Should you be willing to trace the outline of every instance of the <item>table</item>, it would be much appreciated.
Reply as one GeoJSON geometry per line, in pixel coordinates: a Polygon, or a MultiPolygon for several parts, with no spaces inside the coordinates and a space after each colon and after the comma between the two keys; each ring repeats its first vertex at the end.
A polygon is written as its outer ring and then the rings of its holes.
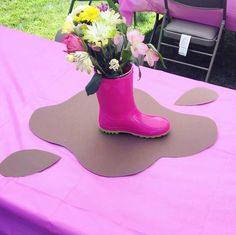
{"type": "MultiPolygon", "coordinates": [[[[210,24],[208,25],[218,26],[222,18],[221,17],[220,11],[215,10],[210,13],[206,14],[204,10],[198,9],[193,9],[189,10],[189,8],[185,7],[180,4],[174,3],[171,1],[169,1],[170,11],[170,15],[178,18],[190,20],[201,23],[210,24]]],[[[132,17],[134,12],[142,12],[149,11],[153,12],[164,13],[164,0],[119,0],[120,5],[120,9],[122,13],[126,18],[127,22],[132,23],[132,17]]],[[[227,10],[227,14],[226,29],[233,31],[236,31],[236,0],[228,0],[227,10]]]]}
{"type": "Polygon", "coordinates": [[[33,111],[39,107],[56,104],[64,101],[83,89],[88,82],[89,76],[76,72],[73,65],[66,62],[63,44],[58,43],[0,26],[0,137],[0,161],[13,152],[24,149],[36,148],[57,154],[62,157],[61,161],[46,171],[31,176],[20,178],[6,178],[0,175],[0,234],[23,235],[48,235],[52,234],[69,235],[89,234],[136,235],[140,234],[183,235],[236,235],[236,148],[235,144],[236,134],[236,91],[192,80],[163,72],[142,67],[143,76],[141,80],[135,79],[134,86],[147,92],[165,106],[180,112],[205,115],[215,120],[219,129],[219,138],[216,144],[209,149],[194,156],[176,159],[170,158],[161,159],[148,169],[140,174],[131,177],[115,178],[108,178],[100,177],[89,172],[82,167],[71,153],[64,148],[47,143],[34,136],[29,129],[28,122],[33,111]],[[220,97],[216,102],[206,105],[191,107],[180,107],[172,105],[182,93],[197,86],[212,88],[219,93],[220,97]]]}

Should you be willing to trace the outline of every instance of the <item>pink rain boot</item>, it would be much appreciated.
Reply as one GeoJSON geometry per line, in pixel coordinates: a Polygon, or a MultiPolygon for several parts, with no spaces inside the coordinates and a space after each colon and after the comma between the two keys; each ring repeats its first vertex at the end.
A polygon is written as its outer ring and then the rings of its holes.
{"type": "Polygon", "coordinates": [[[157,116],[147,115],[140,112],[137,108],[134,100],[133,93],[133,70],[132,68],[128,74],[116,79],[103,78],[100,86],[97,92],[97,96],[100,108],[99,117],[99,127],[103,132],[112,134],[127,133],[137,136],[141,137],[152,138],[160,137],[166,135],[170,129],[170,125],[168,120],[164,118],[157,116]]]}

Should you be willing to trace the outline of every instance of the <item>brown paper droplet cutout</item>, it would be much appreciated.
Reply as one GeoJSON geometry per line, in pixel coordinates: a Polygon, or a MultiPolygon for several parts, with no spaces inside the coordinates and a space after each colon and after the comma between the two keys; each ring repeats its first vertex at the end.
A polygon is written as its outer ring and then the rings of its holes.
{"type": "Polygon", "coordinates": [[[39,150],[23,150],[14,153],[9,156],[4,160],[1,162],[0,167],[0,174],[7,177],[19,177],[31,175],[42,171],[45,170],[53,165],[60,160],[60,157],[54,154],[47,152],[39,150]]]}
{"type": "Polygon", "coordinates": [[[198,87],[196,88],[194,88],[184,93],[175,103],[175,105],[182,106],[191,106],[207,104],[213,102],[218,99],[218,94],[214,91],[208,88],[198,87]]]}
{"type": "Polygon", "coordinates": [[[87,97],[86,92],[81,92],[62,104],[38,109],[33,114],[30,121],[30,127],[34,134],[45,140],[65,147],[73,153],[78,160],[85,168],[94,173],[103,176],[110,176],[114,177],[132,175],[141,172],[150,166],[162,157],[180,157],[189,156],[201,152],[215,143],[217,136],[217,128],[213,120],[205,117],[183,114],[172,111],[158,104],[153,98],[143,91],[135,90],[135,94],[136,102],[142,111],[149,114],[158,114],[169,119],[171,123],[171,131],[167,136],[157,139],[143,139],[126,134],[114,135],[106,135],[99,131],[97,122],[98,116],[98,108],[96,96],[87,97]]]}

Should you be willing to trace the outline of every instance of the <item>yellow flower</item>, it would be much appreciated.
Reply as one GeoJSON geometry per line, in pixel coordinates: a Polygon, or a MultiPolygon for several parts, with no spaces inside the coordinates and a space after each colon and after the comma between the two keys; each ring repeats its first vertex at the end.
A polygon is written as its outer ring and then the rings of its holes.
{"type": "Polygon", "coordinates": [[[69,53],[66,57],[67,61],[71,63],[75,62],[75,58],[74,55],[70,54],[69,53]]]}
{"type": "Polygon", "coordinates": [[[83,10],[76,16],[75,15],[74,21],[78,23],[79,22],[81,22],[86,21],[91,22],[95,21],[98,17],[100,13],[99,9],[93,6],[89,6],[87,7],[83,10]]]}
{"type": "Polygon", "coordinates": [[[75,23],[76,22],[80,22],[80,20],[79,16],[76,15],[74,18],[75,23]]]}

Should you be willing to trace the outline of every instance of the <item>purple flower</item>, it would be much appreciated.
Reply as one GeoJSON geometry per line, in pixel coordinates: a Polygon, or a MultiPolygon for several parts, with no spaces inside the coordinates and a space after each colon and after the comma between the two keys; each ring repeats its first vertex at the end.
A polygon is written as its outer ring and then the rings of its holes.
{"type": "Polygon", "coordinates": [[[107,3],[103,3],[99,6],[96,7],[101,11],[99,12],[104,12],[108,10],[109,9],[109,5],[107,3]]]}

